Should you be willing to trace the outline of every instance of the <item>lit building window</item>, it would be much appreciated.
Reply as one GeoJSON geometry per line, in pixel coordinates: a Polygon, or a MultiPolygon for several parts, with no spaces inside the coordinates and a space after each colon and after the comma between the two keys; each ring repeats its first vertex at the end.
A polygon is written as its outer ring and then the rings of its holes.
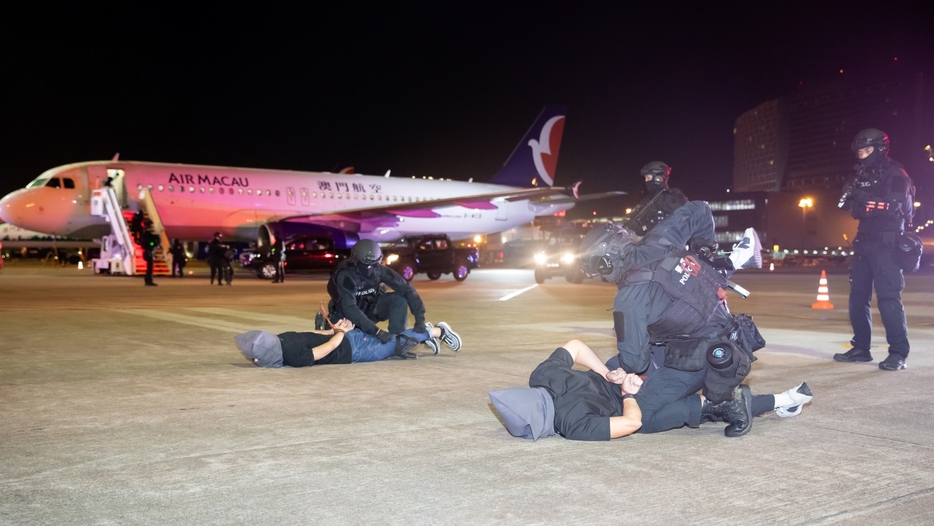
{"type": "Polygon", "coordinates": [[[750,210],[755,210],[755,199],[739,199],[741,200],[736,200],[713,202],[708,203],[712,211],[750,210]]]}

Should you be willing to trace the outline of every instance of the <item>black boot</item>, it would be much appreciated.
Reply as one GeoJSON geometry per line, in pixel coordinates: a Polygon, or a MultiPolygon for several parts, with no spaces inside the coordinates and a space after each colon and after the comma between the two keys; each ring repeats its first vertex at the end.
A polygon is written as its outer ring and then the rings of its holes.
{"type": "Polygon", "coordinates": [[[726,437],[736,437],[744,435],[751,429],[753,416],[752,411],[752,396],[749,386],[741,385],[734,390],[734,399],[716,404],[705,401],[702,411],[701,422],[723,421],[730,422],[724,431],[726,437]]]}

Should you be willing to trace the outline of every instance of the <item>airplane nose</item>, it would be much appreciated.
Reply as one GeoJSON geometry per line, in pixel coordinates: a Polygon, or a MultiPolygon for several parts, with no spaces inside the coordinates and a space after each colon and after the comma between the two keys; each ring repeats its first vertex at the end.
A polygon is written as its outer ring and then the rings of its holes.
{"type": "Polygon", "coordinates": [[[18,190],[3,197],[0,201],[0,218],[5,222],[22,228],[22,225],[19,224],[22,217],[20,200],[20,196],[23,192],[23,190],[18,190]]]}
{"type": "MultiPolygon", "coordinates": [[[[0,218],[12,225],[25,229],[52,234],[61,235],[66,228],[71,207],[69,203],[63,201],[64,195],[42,196],[44,188],[32,189],[19,189],[0,200],[0,218]]],[[[52,192],[57,191],[50,188],[52,192]]]]}

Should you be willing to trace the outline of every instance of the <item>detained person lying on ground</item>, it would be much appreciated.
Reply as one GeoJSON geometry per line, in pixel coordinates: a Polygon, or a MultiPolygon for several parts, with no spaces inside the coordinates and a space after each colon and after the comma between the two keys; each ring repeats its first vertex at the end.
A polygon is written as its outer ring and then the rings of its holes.
{"type": "Polygon", "coordinates": [[[404,331],[393,339],[384,343],[374,336],[356,329],[353,323],[345,318],[332,325],[333,329],[304,332],[287,332],[276,335],[267,331],[255,330],[235,336],[236,344],[247,359],[261,367],[279,367],[286,366],[299,367],[329,364],[339,364],[377,361],[392,357],[412,359],[416,357],[411,350],[420,343],[424,343],[438,355],[441,341],[456,351],[461,347],[460,337],[444,321],[435,326],[426,323],[428,332],[404,331]]]}
{"type": "Polygon", "coordinates": [[[813,397],[805,382],[778,395],[751,395],[748,386],[737,388],[734,399],[714,405],[696,393],[697,387],[689,393],[683,392],[680,385],[666,385],[676,379],[663,375],[651,375],[645,379],[620,369],[610,370],[589,346],[578,340],[572,340],[557,349],[531,373],[528,388],[510,388],[489,392],[490,398],[508,432],[514,436],[536,440],[557,434],[572,440],[597,441],[623,437],[637,432],[650,433],[684,426],[697,427],[701,422],[726,421],[729,427],[744,426],[743,434],[751,427],[751,418],[774,410],[781,417],[796,416],[813,397]],[[639,397],[646,397],[644,405],[652,408],[650,413],[643,413],[639,397]],[[573,365],[585,366],[589,371],[572,370],[573,365]],[[695,404],[696,408],[680,407],[695,404]],[[687,413],[697,413],[693,419],[687,413]]]}

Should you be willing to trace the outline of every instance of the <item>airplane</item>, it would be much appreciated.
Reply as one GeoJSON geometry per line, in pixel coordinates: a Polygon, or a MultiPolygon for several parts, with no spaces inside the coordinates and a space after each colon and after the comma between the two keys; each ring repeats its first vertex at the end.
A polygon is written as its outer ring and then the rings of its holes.
{"type": "MultiPolygon", "coordinates": [[[[340,231],[352,245],[357,238],[389,243],[410,235],[445,232],[454,240],[504,231],[543,215],[551,215],[570,209],[579,198],[576,184],[564,188],[552,186],[565,120],[565,107],[546,106],[498,173],[487,183],[393,177],[323,172],[310,172],[162,163],[118,160],[81,162],[48,169],[25,187],[0,199],[0,219],[23,228],[74,238],[100,238],[110,233],[111,227],[106,219],[90,214],[91,191],[109,185],[126,208],[133,194],[148,189],[168,237],[184,240],[207,240],[220,231],[228,240],[254,242],[261,248],[279,237],[340,231]]],[[[620,191],[582,197],[590,199],[619,195],[620,191]]]]}

